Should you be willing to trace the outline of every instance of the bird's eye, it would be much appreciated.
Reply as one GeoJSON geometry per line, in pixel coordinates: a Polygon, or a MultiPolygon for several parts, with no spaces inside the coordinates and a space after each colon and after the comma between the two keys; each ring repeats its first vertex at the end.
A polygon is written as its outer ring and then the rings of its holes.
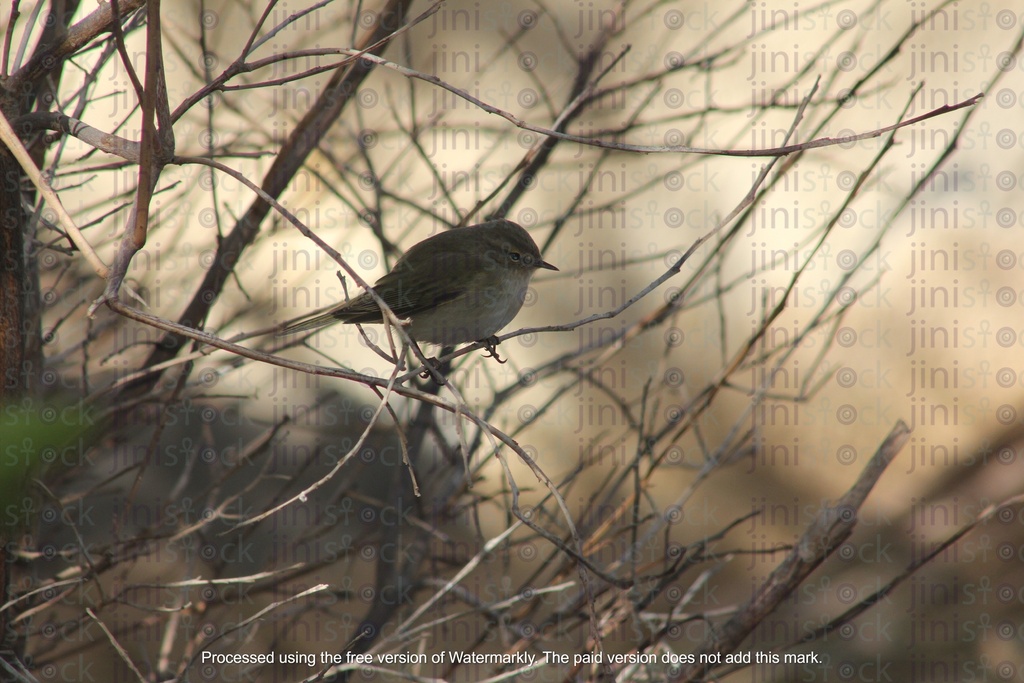
{"type": "Polygon", "coordinates": [[[521,255],[517,252],[510,252],[509,254],[509,258],[514,262],[519,262],[521,259],[521,255]]]}

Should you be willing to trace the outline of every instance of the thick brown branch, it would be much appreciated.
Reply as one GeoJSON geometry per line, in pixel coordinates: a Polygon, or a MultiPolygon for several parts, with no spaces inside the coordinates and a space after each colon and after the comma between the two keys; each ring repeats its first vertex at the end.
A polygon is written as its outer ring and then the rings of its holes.
{"type": "MultiPolygon", "coordinates": [[[[710,638],[698,649],[698,655],[734,651],[754,628],[798,587],[810,573],[849,537],[856,523],[858,511],[882,474],[908,439],[911,430],[900,420],[893,428],[853,485],[835,505],[823,508],[785,559],[771,574],[751,599],[710,638]]],[[[709,664],[697,664],[681,671],[679,676],[670,680],[687,682],[702,680],[713,666],[709,664]]]]}
{"type": "Polygon", "coordinates": [[[173,155],[173,132],[170,126],[169,109],[163,63],[160,14],[160,0],[152,0],[148,9],[146,79],[142,105],[142,133],[138,183],[134,205],[130,213],[126,230],[121,240],[104,293],[90,308],[91,313],[106,299],[117,295],[132,258],[146,244],[149,226],[149,205],[163,167],[173,155]],[[161,124],[157,129],[157,118],[161,124]]]}

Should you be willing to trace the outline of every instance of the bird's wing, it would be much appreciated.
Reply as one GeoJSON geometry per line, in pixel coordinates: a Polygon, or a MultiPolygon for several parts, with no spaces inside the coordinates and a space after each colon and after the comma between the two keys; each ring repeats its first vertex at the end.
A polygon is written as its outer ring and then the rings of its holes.
{"type": "MultiPolygon", "coordinates": [[[[399,318],[411,317],[456,298],[459,292],[450,286],[447,277],[448,273],[433,273],[422,282],[410,284],[401,284],[405,269],[400,262],[392,271],[382,277],[375,283],[374,288],[378,293],[383,292],[382,298],[399,318]]],[[[369,296],[368,303],[379,319],[379,308],[369,296]]]]}

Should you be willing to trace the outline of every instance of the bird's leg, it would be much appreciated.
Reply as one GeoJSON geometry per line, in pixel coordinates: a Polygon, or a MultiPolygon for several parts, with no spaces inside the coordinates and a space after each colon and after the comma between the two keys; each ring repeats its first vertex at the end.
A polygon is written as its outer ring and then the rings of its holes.
{"type": "Polygon", "coordinates": [[[503,364],[507,362],[507,359],[502,359],[498,354],[497,347],[499,340],[495,334],[483,340],[479,340],[479,344],[481,342],[488,353],[485,357],[490,357],[495,359],[499,364],[503,364]]]}

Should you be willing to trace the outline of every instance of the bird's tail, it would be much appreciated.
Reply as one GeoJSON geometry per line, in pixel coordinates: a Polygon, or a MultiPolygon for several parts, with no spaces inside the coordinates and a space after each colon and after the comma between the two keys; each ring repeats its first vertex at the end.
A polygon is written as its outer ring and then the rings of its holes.
{"type": "Polygon", "coordinates": [[[327,326],[341,321],[343,319],[336,315],[336,310],[332,310],[305,320],[294,323],[277,332],[275,336],[282,336],[304,331],[311,330],[327,326]]]}

